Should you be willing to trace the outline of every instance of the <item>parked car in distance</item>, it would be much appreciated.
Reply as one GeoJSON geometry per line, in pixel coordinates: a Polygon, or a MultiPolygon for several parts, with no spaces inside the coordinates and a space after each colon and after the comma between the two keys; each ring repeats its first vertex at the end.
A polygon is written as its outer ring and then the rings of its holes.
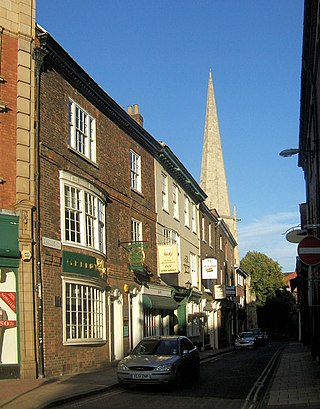
{"type": "Polygon", "coordinates": [[[251,349],[255,348],[256,344],[256,339],[254,333],[251,331],[247,331],[243,332],[240,332],[236,338],[234,344],[234,348],[237,349],[251,349]]]}
{"type": "Polygon", "coordinates": [[[188,338],[184,336],[155,336],[142,339],[129,355],[122,359],[119,363],[117,369],[117,374],[119,385],[158,384],[172,384],[179,388],[186,377],[195,378],[199,376],[200,366],[200,356],[198,350],[188,338]]]}
{"type": "Polygon", "coordinates": [[[256,339],[256,344],[259,345],[263,345],[267,343],[268,342],[268,338],[266,333],[259,328],[255,328],[251,330],[254,334],[256,339]]]}

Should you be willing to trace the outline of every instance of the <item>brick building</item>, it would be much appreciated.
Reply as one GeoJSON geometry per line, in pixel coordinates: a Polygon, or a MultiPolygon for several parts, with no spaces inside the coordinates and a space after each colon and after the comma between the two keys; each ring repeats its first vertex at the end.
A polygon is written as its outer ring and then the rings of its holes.
{"type": "Polygon", "coordinates": [[[161,286],[157,277],[155,192],[154,181],[154,158],[161,145],[142,128],[133,117],[143,123],[136,106],[132,116],[121,108],[98,86],[48,33],[39,29],[38,40],[45,53],[39,85],[39,145],[40,179],[36,190],[40,193],[39,214],[41,230],[36,240],[40,245],[41,270],[38,274],[42,290],[42,319],[44,371],[46,375],[68,372],[76,372],[84,368],[97,367],[107,361],[120,358],[129,347],[143,336],[143,326],[138,326],[143,310],[141,290],[146,282],[150,286],[161,286]],[[135,264],[140,257],[140,265],[135,264]]]}
{"type": "Polygon", "coordinates": [[[203,203],[207,196],[167,145],[157,142],[143,127],[143,119],[136,104],[125,111],[94,81],[46,31],[35,25],[34,2],[26,0],[11,0],[0,6],[0,125],[1,145],[0,182],[0,348],[0,378],[17,377],[30,378],[77,372],[91,368],[97,368],[123,356],[125,352],[144,336],[154,334],[185,333],[200,345],[217,348],[231,343],[235,302],[221,290],[235,284],[234,250],[236,241],[214,209],[209,210],[203,203]],[[160,267],[159,245],[179,242],[177,269],[169,278],[160,267]],[[210,256],[217,259],[217,281],[206,284],[202,261],[210,256]],[[199,214],[205,217],[203,226],[199,214]],[[168,201],[165,209],[164,192],[168,201]]]}
{"type": "Polygon", "coordinates": [[[33,65],[31,54],[33,45],[35,22],[34,2],[26,0],[22,3],[13,0],[0,3],[0,135],[1,139],[0,150],[0,292],[0,306],[5,312],[1,321],[1,333],[0,340],[1,354],[0,377],[28,377],[36,375],[35,342],[33,303],[34,296],[32,252],[33,234],[32,224],[35,201],[34,170],[34,131],[33,127],[34,117],[34,86],[33,65]]]}

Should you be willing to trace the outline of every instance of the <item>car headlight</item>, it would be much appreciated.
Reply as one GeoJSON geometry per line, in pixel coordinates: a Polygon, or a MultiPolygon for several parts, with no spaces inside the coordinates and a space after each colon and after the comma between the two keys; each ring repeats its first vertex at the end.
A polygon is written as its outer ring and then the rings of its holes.
{"type": "Polygon", "coordinates": [[[118,364],[118,370],[128,371],[129,370],[128,366],[121,362],[118,364]]]}
{"type": "Polygon", "coordinates": [[[155,371],[158,372],[170,372],[171,370],[171,364],[163,364],[165,365],[161,365],[155,368],[155,371]]]}

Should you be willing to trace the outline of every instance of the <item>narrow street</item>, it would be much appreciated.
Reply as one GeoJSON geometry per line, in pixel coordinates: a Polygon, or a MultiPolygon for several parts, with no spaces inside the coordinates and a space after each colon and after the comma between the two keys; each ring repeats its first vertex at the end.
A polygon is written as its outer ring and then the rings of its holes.
{"type": "Polygon", "coordinates": [[[126,389],[119,389],[80,400],[53,407],[62,409],[71,408],[85,409],[94,407],[96,409],[117,409],[129,407],[138,407],[142,409],[161,409],[165,408],[186,409],[193,409],[201,404],[201,408],[250,409],[256,407],[266,389],[271,374],[279,352],[284,344],[276,342],[270,342],[269,344],[251,351],[233,351],[202,362],[200,377],[198,381],[186,384],[180,390],[158,387],[141,387],[126,389]]]}

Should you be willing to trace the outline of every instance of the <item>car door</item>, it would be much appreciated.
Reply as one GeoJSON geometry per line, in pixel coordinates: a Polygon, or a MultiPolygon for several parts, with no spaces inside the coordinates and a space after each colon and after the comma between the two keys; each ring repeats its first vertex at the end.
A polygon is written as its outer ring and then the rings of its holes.
{"type": "Polygon", "coordinates": [[[182,338],[180,341],[181,360],[181,364],[183,369],[183,373],[188,376],[194,373],[195,370],[198,370],[198,356],[197,351],[195,347],[191,342],[190,340],[186,338],[182,338]]]}

